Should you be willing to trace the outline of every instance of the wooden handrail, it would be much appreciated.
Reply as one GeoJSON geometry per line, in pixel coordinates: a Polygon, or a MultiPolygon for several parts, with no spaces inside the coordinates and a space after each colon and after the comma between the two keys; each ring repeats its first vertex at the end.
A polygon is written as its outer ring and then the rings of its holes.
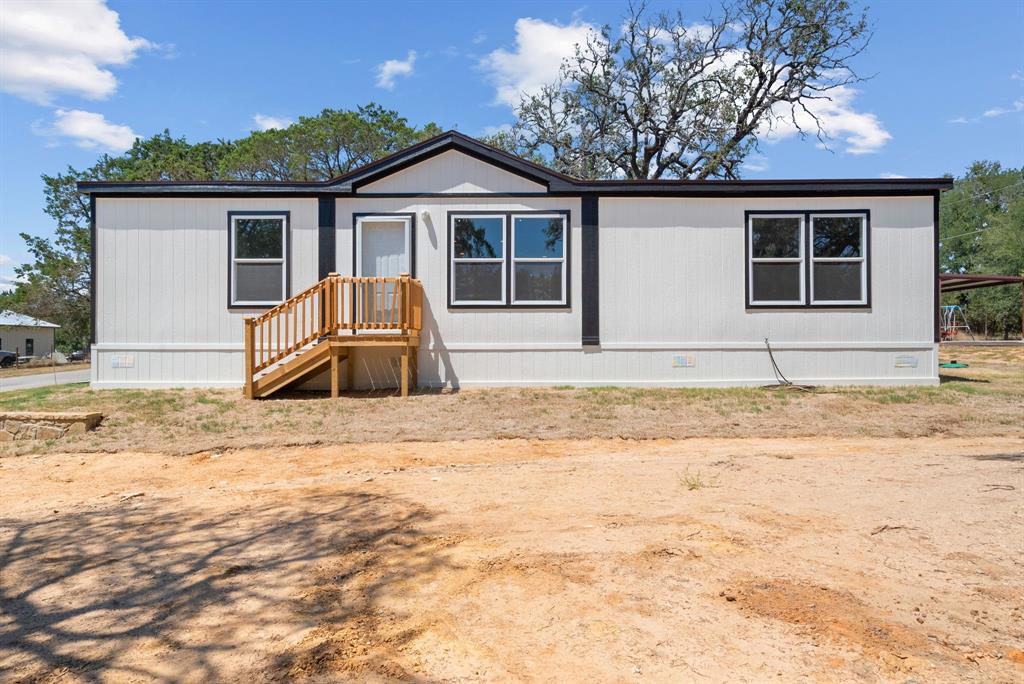
{"type": "Polygon", "coordinates": [[[330,273],[328,277],[259,315],[245,317],[245,355],[246,395],[251,396],[254,376],[321,338],[345,330],[395,330],[407,334],[420,331],[422,323],[422,284],[405,272],[398,277],[353,277],[330,273]]]}

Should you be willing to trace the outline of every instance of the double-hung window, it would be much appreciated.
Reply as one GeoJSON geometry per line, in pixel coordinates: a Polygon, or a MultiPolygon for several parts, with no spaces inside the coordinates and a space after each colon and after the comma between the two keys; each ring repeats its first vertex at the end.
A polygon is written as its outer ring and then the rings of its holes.
{"type": "Polygon", "coordinates": [[[804,241],[804,216],[800,214],[788,215],[750,215],[749,220],[749,304],[754,305],[802,305],[805,300],[803,265],[805,248],[804,241]]]}
{"type": "Polygon", "coordinates": [[[564,307],[569,302],[568,211],[538,212],[453,213],[449,215],[450,237],[450,305],[456,307],[564,307]]]}
{"type": "Polygon", "coordinates": [[[253,213],[231,212],[229,216],[230,276],[230,294],[229,301],[232,306],[263,306],[279,304],[287,297],[288,213],[253,213]]]}
{"type": "Polygon", "coordinates": [[[512,227],[513,231],[513,286],[512,301],[516,304],[537,304],[546,305],[566,303],[565,295],[566,291],[565,244],[566,221],[564,215],[537,215],[519,216],[513,215],[512,227]]]}
{"type": "Polygon", "coordinates": [[[749,212],[747,216],[747,307],[844,307],[865,306],[869,304],[868,215],[867,211],[845,212],[823,211],[819,212],[749,212]]]}
{"type": "Polygon", "coordinates": [[[490,215],[456,215],[451,218],[452,224],[451,302],[457,304],[488,305],[500,305],[506,302],[506,270],[505,247],[506,216],[502,214],[490,215]]]}
{"type": "Polygon", "coordinates": [[[813,304],[845,305],[861,305],[867,303],[866,234],[866,217],[862,214],[811,215],[812,248],[811,289],[813,304]]]}

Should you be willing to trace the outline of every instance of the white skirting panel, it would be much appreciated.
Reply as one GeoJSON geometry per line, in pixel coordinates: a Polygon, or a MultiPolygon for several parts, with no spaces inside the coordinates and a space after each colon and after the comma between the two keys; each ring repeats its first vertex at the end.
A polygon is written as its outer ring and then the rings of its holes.
{"type": "MultiPolygon", "coordinates": [[[[425,386],[503,386],[526,385],[629,386],[731,386],[762,385],[776,380],[768,354],[763,346],[744,345],[739,348],[697,348],[693,346],[674,349],[602,349],[598,351],[468,351],[425,349],[420,351],[419,384],[425,386]]],[[[848,346],[825,348],[802,345],[773,345],[775,358],[783,374],[793,382],[828,385],[855,384],[937,384],[937,347],[933,344],[910,345],[897,343],[866,348],[848,346]]]]}
{"type": "MultiPolygon", "coordinates": [[[[762,346],[745,343],[713,345],[677,345],[648,343],[589,350],[555,345],[547,349],[532,345],[520,350],[509,344],[503,347],[425,348],[419,349],[419,385],[427,387],[564,385],[587,386],[746,386],[767,384],[776,380],[768,354],[762,346]]],[[[937,344],[896,342],[853,345],[838,343],[779,343],[772,346],[781,371],[792,382],[827,385],[888,384],[937,384],[937,344]]],[[[93,386],[102,387],[241,387],[244,361],[240,350],[220,348],[181,349],[169,344],[165,350],[146,344],[135,350],[126,345],[102,345],[93,352],[93,386]]],[[[357,351],[355,359],[357,389],[382,389],[399,385],[399,353],[393,349],[366,349],[357,351]]],[[[326,374],[304,385],[309,389],[323,389],[329,386],[326,374]]]]}
{"type": "Polygon", "coordinates": [[[181,349],[169,344],[170,349],[153,348],[161,345],[139,345],[135,348],[128,344],[108,345],[114,349],[105,349],[106,345],[99,345],[92,352],[92,386],[101,388],[241,387],[244,369],[242,349],[225,349],[201,347],[181,349]]]}

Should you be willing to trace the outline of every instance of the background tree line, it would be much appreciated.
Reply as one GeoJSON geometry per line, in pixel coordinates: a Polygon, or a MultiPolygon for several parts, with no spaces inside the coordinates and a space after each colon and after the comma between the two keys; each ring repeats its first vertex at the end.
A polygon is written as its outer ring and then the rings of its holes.
{"type": "MultiPolygon", "coordinates": [[[[852,65],[870,43],[871,29],[865,12],[852,8],[848,0],[733,0],[695,24],[679,12],[650,15],[643,4],[632,5],[620,25],[590,36],[563,65],[557,81],[519,101],[513,125],[484,142],[578,178],[739,178],[745,161],[766,134],[781,125],[796,125],[801,134],[829,141],[814,104],[839,89],[862,80],[852,65]]],[[[239,140],[192,143],[166,132],[137,142],[121,156],[104,155],[90,168],[43,176],[47,213],[57,222],[53,240],[22,234],[34,261],[15,269],[21,281],[12,292],[0,295],[0,306],[62,324],[57,340],[63,348],[84,346],[89,338],[89,200],[76,191],[78,180],[226,180],[313,181],[331,178],[441,132],[434,122],[416,128],[397,113],[372,103],[354,110],[326,109],[316,116],[303,117],[285,129],[255,132],[239,140]]],[[[1024,269],[1024,189],[1021,185],[1022,170],[1003,170],[994,162],[977,162],[942,200],[942,269],[948,271],[1020,274],[1024,269]]],[[[965,304],[973,327],[995,333],[1020,330],[1020,310],[1012,288],[1006,287],[956,295],[965,304]]]]}
{"type": "Polygon", "coordinates": [[[396,112],[372,103],[353,110],[325,109],[316,116],[302,117],[288,128],[256,131],[240,139],[191,143],[183,137],[173,137],[168,130],[146,139],[137,139],[131,148],[121,155],[103,154],[94,165],[82,170],[69,166],[63,173],[42,176],[45,195],[45,211],[56,223],[53,239],[20,233],[33,260],[14,269],[18,282],[12,291],[0,294],[0,308],[22,313],[62,325],[56,334],[56,345],[61,350],[84,349],[90,338],[90,217],[88,197],[77,192],[78,181],[187,181],[202,180],[315,181],[328,179],[442,132],[434,122],[416,128],[396,112]]]}
{"type": "MultiPolygon", "coordinates": [[[[952,190],[943,194],[940,206],[940,270],[944,272],[1007,275],[1024,275],[1024,168],[1005,169],[997,162],[979,161],[971,165],[963,176],[957,179],[952,190]]],[[[943,295],[943,304],[960,304],[975,335],[1006,338],[1019,336],[1021,331],[1021,285],[1004,285],[943,295]]]]}

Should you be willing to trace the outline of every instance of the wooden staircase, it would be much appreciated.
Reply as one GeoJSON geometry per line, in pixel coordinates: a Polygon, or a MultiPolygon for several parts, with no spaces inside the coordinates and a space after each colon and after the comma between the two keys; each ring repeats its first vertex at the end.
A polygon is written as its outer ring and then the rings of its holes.
{"type": "Polygon", "coordinates": [[[372,277],[348,277],[333,274],[260,315],[245,317],[245,397],[263,398],[330,370],[332,398],[340,395],[341,369],[345,367],[347,388],[352,390],[356,350],[361,347],[396,347],[401,355],[400,391],[402,396],[407,396],[410,380],[416,385],[416,354],[422,322],[423,285],[405,273],[396,278],[372,277]]]}

